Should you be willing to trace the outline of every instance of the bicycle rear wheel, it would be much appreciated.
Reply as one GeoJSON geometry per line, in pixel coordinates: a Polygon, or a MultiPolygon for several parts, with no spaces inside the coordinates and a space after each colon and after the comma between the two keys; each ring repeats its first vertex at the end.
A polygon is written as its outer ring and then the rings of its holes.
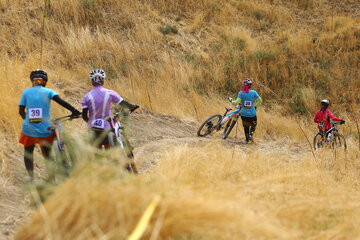
{"type": "Polygon", "coordinates": [[[197,132],[197,136],[203,137],[211,133],[211,132],[220,128],[220,124],[219,124],[222,118],[223,117],[219,114],[214,114],[202,123],[197,132]],[[217,127],[214,127],[215,126],[217,127]]]}
{"type": "Polygon", "coordinates": [[[324,147],[326,139],[325,138],[322,132],[318,132],[315,136],[314,138],[313,145],[314,149],[316,150],[321,148],[324,147]]]}
{"type": "Polygon", "coordinates": [[[334,149],[337,148],[344,148],[345,151],[347,149],[346,140],[345,142],[345,137],[341,134],[335,133],[332,140],[332,146],[334,149]]]}
{"type": "Polygon", "coordinates": [[[53,171],[57,172],[54,174],[59,174],[63,176],[68,176],[71,170],[72,166],[72,162],[70,156],[65,147],[61,141],[62,140],[55,140],[53,143],[53,150],[54,150],[53,154],[56,166],[53,170],[53,171]]]}
{"type": "Polygon", "coordinates": [[[227,124],[224,130],[222,138],[225,139],[228,137],[236,123],[238,118],[235,117],[231,119],[227,124]]]}

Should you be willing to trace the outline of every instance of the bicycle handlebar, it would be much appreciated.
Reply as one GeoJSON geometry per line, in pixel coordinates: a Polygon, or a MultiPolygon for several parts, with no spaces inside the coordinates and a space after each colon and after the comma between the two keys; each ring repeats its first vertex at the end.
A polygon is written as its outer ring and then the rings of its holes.
{"type": "MultiPolygon", "coordinates": [[[[113,114],[115,115],[106,117],[103,119],[106,120],[113,118],[115,121],[117,118],[120,114],[121,113],[117,112],[115,113],[113,114]]],[[[135,111],[135,110],[139,108],[140,107],[136,105],[136,107],[131,110],[129,110],[129,113],[131,113],[135,111]]]]}
{"type": "MultiPolygon", "coordinates": [[[[342,121],[338,122],[332,122],[330,123],[332,126],[339,125],[337,124],[341,125],[346,123],[344,122],[340,122],[342,121]]],[[[324,122],[318,122],[318,124],[319,124],[322,125],[320,124],[324,125],[324,122]]]]}
{"type": "Polygon", "coordinates": [[[135,110],[139,108],[139,106],[137,104],[136,107],[129,111],[131,112],[131,113],[135,111],[135,110]]]}
{"type": "Polygon", "coordinates": [[[72,115],[67,115],[62,117],[51,119],[52,122],[66,121],[78,118],[80,118],[80,115],[74,116],[71,114],[72,115]]]}

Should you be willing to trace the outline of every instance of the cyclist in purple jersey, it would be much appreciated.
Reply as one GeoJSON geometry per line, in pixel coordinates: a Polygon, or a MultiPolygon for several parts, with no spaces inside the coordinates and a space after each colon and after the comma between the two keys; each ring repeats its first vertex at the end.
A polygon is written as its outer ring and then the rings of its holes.
{"type": "Polygon", "coordinates": [[[85,95],[82,101],[83,112],[82,113],[82,117],[88,124],[91,133],[95,138],[98,147],[102,147],[109,148],[110,146],[108,137],[111,135],[107,134],[111,131],[111,127],[110,122],[104,119],[111,116],[111,103],[119,104],[128,108],[131,110],[135,110],[138,106],[127,102],[118,94],[114,91],[103,87],[104,81],[106,77],[104,70],[100,69],[95,69],[90,72],[90,76],[89,76],[93,86],[93,89],[85,95]]]}

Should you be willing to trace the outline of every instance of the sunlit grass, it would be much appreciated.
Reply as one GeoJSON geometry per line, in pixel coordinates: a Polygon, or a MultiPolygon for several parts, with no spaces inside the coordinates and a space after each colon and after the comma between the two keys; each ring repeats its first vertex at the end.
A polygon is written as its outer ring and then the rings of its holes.
{"type": "Polygon", "coordinates": [[[97,239],[104,236],[110,239],[124,238],[130,234],[146,207],[155,196],[160,196],[161,200],[143,237],[146,239],[155,234],[158,239],[180,238],[189,239],[196,237],[202,239],[225,239],[244,238],[287,239],[330,238],[335,235],[341,238],[357,238],[360,234],[356,227],[360,220],[358,216],[359,203],[358,150],[353,148],[354,142],[349,142],[350,147],[348,155],[338,151],[336,157],[333,151],[323,151],[317,154],[317,162],[309,152],[300,148],[295,152],[285,150],[277,154],[277,147],[273,146],[266,150],[257,149],[253,144],[244,149],[222,146],[221,141],[214,141],[204,146],[176,146],[160,160],[158,166],[148,173],[137,176],[133,176],[124,172],[121,167],[111,160],[116,155],[103,153],[92,160],[85,155],[81,158],[82,162],[69,179],[61,185],[32,218],[18,233],[15,239],[43,239],[47,238],[58,239],[83,237],[89,239],[97,239]]]}
{"type": "MultiPolygon", "coordinates": [[[[265,101],[258,109],[258,126],[255,136],[256,144],[242,147],[244,136],[240,121],[228,140],[237,146],[215,141],[204,147],[180,146],[161,152],[163,156],[157,168],[137,177],[127,175],[111,161],[111,154],[93,159],[93,152],[80,144],[77,157],[80,163],[70,179],[59,186],[52,196],[19,233],[17,239],[71,239],[126,238],[153,197],[160,194],[162,200],[145,234],[145,239],[211,239],[300,239],[359,238],[359,232],[356,227],[359,222],[358,135],[355,121],[359,116],[359,62],[357,49],[360,39],[358,24],[359,16],[350,9],[357,0],[348,0],[339,2],[311,0],[278,0],[234,1],[186,0],[165,2],[161,0],[131,1],[47,1],[46,9],[42,0],[20,1],[0,1],[1,14],[0,25],[0,72],[3,79],[0,83],[0,130],[1,184],[6,185],[17,177],[9,158],[21,159],[22,149],[17,143],[22,123],[17,107],[22,91],[31,86],[29,75],[32,69],[43,68],[50,74],[48,86],[58,92],[62,97],[80,110],[82,97],[91,87],[88,77],[90,70],[99,67],[105,69],[107,76],[105,87],[113,89],[129,101],[156,114],[167,114],[198,124],[214,113],[223,113],[229,95],[234,97],[241,88],[243,78],[250,77],[254,82],[253,87],[265,101]],[[315,153],[315,159],[310,150],[313,136],[317,130],[312,118],[323,98],[329,99],[333,113],[347,121],[339,129],[347,138],[349,148],[347,154],[323,150],[315,153]],[[165,26],[176,26],[176,33],[165,34],[160,31],[165,26]]],[[[66,126],[73,132],[85,134],[87,128],[83,122],[74,122],[66,126]]],[[[52,102],[52,116],[61,116],[69,113],[52,102]]]]}

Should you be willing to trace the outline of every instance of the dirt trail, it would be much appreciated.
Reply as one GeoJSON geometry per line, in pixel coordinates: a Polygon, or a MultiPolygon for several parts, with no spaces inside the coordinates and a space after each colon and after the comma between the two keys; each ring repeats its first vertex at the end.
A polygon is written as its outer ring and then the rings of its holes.
{"type": "MultiPolygon", "coordinates": [[[[278,146],[268,141],[260,141],[252,145],[246,145],[243,139],[242,132],[238,126],[237,138],[230,137],[224,141],[221,140],[221,136],[213,136],[202,138],[196,137],[196,131],[199,124],[192,122],[182,121],[174,117],[169,116],[152,114],[146,111],[132,113],[130,128],[131,132],[128,133],[132,144],[135,148],[135,160],[139,168],[140,173],[149,171],[158,164],[157,163],[164,153],[169,152],[173,148],[180,145],[185,144],[196,147],[212,143],[216,144],[223,143],[225,147],[233,149],[250,149],[255,148],[259,151],[281,153],[282,151],[293,152],[294,157],[298,157],[300,146],[293,146],[291,150],[284,144],[278,146]]],[[[8,182],[0,187],[0,239],[12,239],[17,227],[26,221],[31,214],[32,210],[28,206],[28,202],[23,195],[21,190],[24,185],[25,172],[22,160],[22,152],[15,153],[13,150],[12,155],[7,155],[15,166],[12,170],[13,180],[8,182]]],[[[38,166],[35,170],[40,173],[43,172],[43,168],[38,166]]]]}
{"type": "Polygon", "coordinates": [[[284,139],[280,145],[278,142],[257,139],[255,143],[246,145],[240,119],[238,126],[234,128],[232,134],[225,140],[221,139],[222,130],[207,137],[203,138],[197,137],[196,133],[199,126],[198,123],[182,121],[176,118],[168,116],[154,115],[147,113],[143,113],[133,115],[134,123],[131,141],[136,148],[134,152],[137,164],[141,171],[150,171],[152,167],[156,166],[157,162],[165,152],[169,152],[173,148],[180,145],[186,145],[196,147],[203,146],[207,144],[222,144],[226,147],[236,151],[242,150],[252,152],[255,148],[257,152],[280,154],[286,152],[291,154],[290,160],[298,160],[303,153],[304,145],[287,144],[284,139]]]}

